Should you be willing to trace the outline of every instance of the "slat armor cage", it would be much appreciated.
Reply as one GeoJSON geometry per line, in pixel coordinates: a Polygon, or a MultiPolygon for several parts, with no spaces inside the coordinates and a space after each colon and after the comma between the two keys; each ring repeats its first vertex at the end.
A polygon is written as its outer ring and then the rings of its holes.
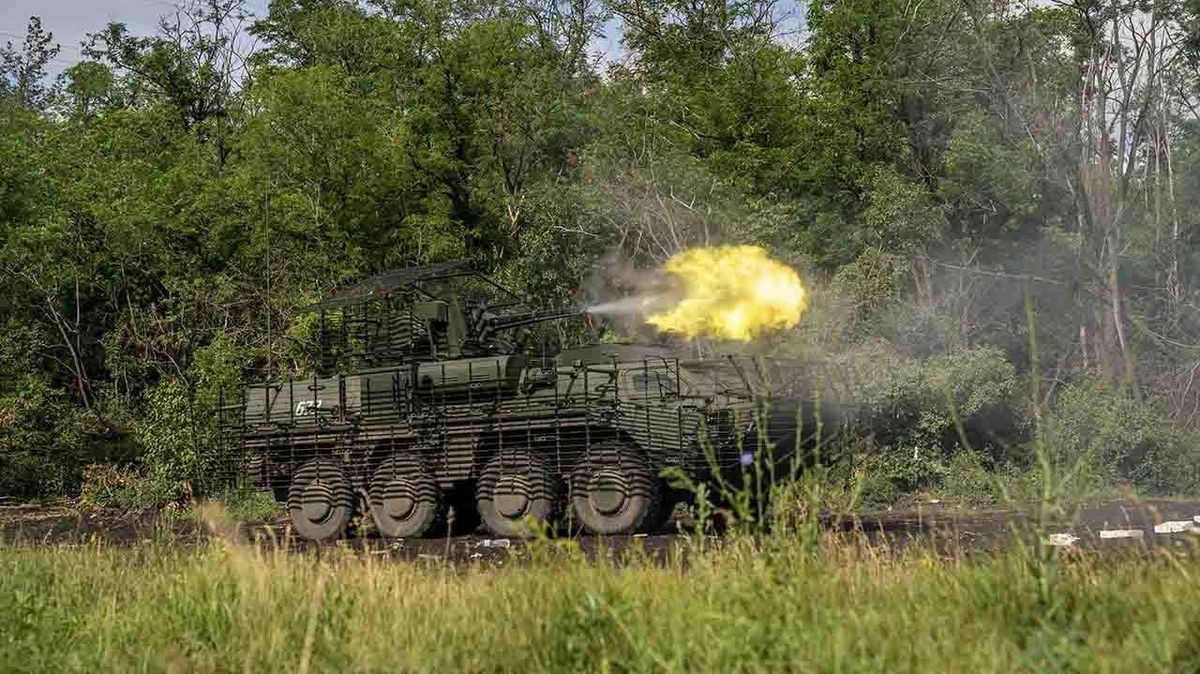
{"type": "Polygon", "coordinates": [[[794,470],[799,451],[825,443],[839,431],[842,415],[823,408],[811,385],[813,377],[790,364],[751,358],[681,359],[673,348],[646,345],[597,344],[561,349],[550,348],[528,328],[576,314],[529,312],[514,296],[459,262],[390,272],[355,286],[312,308],[320,314],[318,373],[304,378],[265,379],[222,394],[218,414],[220,460],[209,462],[219,479],[252,484],[287,502],[300,534],[319,539],[327,529],[311,525],[332,518],[327,530],[340,535],[343,514],[367,508],[382,531],[434,533],[420,526],[434,527],[449,503],[477,505],[487,527],[508,534],[505,522],[579,511],[586,527],[602,534],[646,529],[655,518],[637,508],[664,509],[669,489],[661,475],[675,470],[699,480],[733,476],[766,459],[773,469],[794,470]]]}

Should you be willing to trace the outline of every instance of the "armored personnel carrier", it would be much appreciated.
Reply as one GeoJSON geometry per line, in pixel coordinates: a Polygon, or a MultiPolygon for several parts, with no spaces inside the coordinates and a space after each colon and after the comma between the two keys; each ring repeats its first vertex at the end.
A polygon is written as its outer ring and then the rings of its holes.
{"type": "MultiPolygon", "coordinates": [[[[238,472],[286,502],[296,534],[311,540],[340,537],[356,515],[369,516],[382,537],[446,535],[450,507],[458,524],[480,520],[496,536],[520,536],[537,521],[551,527],[566,520],[594,534],[630,534],[659,527],[672,507],[663,469],[674,468],[700,480],[737,473],[753,462],[755,447],[765,447],[763,397],[771,394],[762,365],[733,359],[683,360],[673,350],[659,346],[612,344],[544,347],[547,323],[570,320],[576,313],[534,313],[515,296],[460,261],[396,270],[364,281],[311,308],[319,316],[319,373],[309,378],[257,381],[222,399],[219,422],[227,456],[235,457],[238,472]]],[[[791,445],[798,405],[777,394],[770,408],[772,438],[782,447],[791,445]]]]}

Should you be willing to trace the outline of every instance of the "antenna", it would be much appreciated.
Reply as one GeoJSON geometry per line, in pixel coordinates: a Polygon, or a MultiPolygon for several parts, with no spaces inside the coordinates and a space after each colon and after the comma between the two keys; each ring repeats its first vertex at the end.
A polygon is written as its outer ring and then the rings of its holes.
{"type": "Polygon", "coordinates": [[[270,193],[264,194],[264,216],[266,256],[266,276],[267,332],[267,382],[271,381],[273,372],[273,341],[271,287],[272,278],[269,205],[270,193]]]}

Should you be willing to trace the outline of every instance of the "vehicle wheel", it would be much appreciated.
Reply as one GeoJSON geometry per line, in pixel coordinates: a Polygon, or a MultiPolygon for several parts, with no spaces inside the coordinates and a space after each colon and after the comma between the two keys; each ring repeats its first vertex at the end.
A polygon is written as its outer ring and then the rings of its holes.
{"type": "Polygon", "coordinates": [[[589,455],[571,474],[572,506],[578,522],[590,533],[608,535],[630,534],[652,529],[657,522],[663,489],[662,481],[656,477],[634,447],[621,442],[599,444],[590,450],[589,455]]]}
{"type": "Polygon", "coordinates": [[[356,502],[355,494],[343,469],[337,462],[330,459],[313,459],[300,467],[293,477],[288,495],[288,508],[294,530],[303,538],[311,540],[323,540],[341,537],[354,514],[356,502]]]}
{"type": "Polygon", "coordinates": [[[440,489],[433,477],[415,456],[398,456],[384,460],[374,472],[368,491],[371,515],[381,536],[389,538],[402,538],[419,537],[432,533],[443,517],[445,510],[440,489]]]}
{"type": "Polygon", "coordinates": [[[531,519],[548,526],[553,523],[557,511],[559,492],[557,480],[541,460],[525,452],[505,452],[503,456],[497,455],[485,464],[476,488],[476,508],[488,530],[496,536],[513,537],[525,537],[534,534],[527,521],[531,519]]]}

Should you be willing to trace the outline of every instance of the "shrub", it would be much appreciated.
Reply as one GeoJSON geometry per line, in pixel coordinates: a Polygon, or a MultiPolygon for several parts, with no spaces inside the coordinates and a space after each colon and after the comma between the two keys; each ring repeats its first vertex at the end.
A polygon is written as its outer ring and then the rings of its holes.
{"type": "Polygon", "coordinates": [[[145,477],[136,468],[112,464],[92,464],[84,468],[80,496],[81,505],[85,507],[111,507],[129,509],[148,509],[178,499],[182,493],[179,485],[161,480],[145,477]]]}
{"type": "Polygon", "coordinates": [[[1085,380],[1069,386],[1059,395],[1054,408],[1041,426],[1041,441],[1057,473],[1073,476],[1077,487],[1083,490],[1102,488],[1119,484],[1128,484],[1147,494],[1166,494],[1190,491],[1200,486],[1200,444],[1195,436],[1188,436],[1174,430],[1166,416],[1150,404],[1137,400],[1101,381],[1085,380]]]}
{"type": "Polygon", "coordinates": [[[899,503],[923,487],[940,480],[940,471],[927,457],[923,460],[919,457],[904,456],[901,451],[878,451],[859,458],[859,467],[862,477],[862,501],[864,505],[872,507],[890,506],[899,503]]]}
{"type": "Polygon", "coordinates": [[[135,431],[143,450],[142,461],[146,477],[158,483],[180,485],[186,480],[195,479],[201,476],[204,437],[202,420],[197,417],[203,412],[197,408],[194,396],[179,379],[170,379],[159,384],[147,394],[144,409],[135,431]]]}
{"type": "Polygon", "coordinates": [[[903,176],[893,167],[880,165],[872,168],[866,176],[867,206],[863,213],[857,237],[864,245],[905,253],[923,249],[932,242],[939,240],[948,225],[940,206],[935,203],[926,189],[919,183],[903,176]]]}
{"type": "Polygon", "coordinates": [[[177,378],[165,379],[145,394],[143,410],[135,427],[135,434],[143,450],[141,460],[144,475],[155,487],[151,492],[172,500],[178,498],[185,483],[193,485],[200,492],[221,488],[220,480],[228,476],[226,457],[221,455],[217,424],[217,411],[221,387],[235,387],[239,379],[239,365],[245,354],[221,339],[197,351],[195,359],[187,371],[188,383],[177,378]]]}
{"type": "Polygon", "coordinates": [[[8,393],[0,397],[0,493],[24,498],[60,495],[74,491],[79,485],[80,467],[93,452],[90,434],[95,421],[84,412],[73,407],[64,391],[31,376],[22,380],[8,393]]]}
{"type": "Polygon", "coordinates": [[[967,463],[953,465],[956,456],[965,450],[979,451],[980,462],[996,464],[1008,439],[1019,435],[1022,425],[1011,404],[1016,385],[1016,371],[997,349],[981,348],[919,360],[902,358],[883,346],[870,346],[842,357],[858,375],[857,390],[860,432],[873,438],[873,447],[858,460],[866,475],[863,490],[864,501],[880,504],[914,491],[938,489],[953,472],[960,471],[955,488],[965,487],[967,463]]]}
{"type": "Polygon", "coordinates": [[[276,519],[285,514],[283,507],[271,493],[243,487],[229,487],[214,494],[211,499],[220,504],[224,509],[226,515],[235,522],[264,522],[276,519]]]}
{"type": "Polygon", "coordinates": [[[992,462],[980,452],[970,449],[956,453],[951,459],[946,467],[942,490],[945,497],[971,505],[995,505],[1002,501],[1001,481],[1003,477],[992,462]]]}

